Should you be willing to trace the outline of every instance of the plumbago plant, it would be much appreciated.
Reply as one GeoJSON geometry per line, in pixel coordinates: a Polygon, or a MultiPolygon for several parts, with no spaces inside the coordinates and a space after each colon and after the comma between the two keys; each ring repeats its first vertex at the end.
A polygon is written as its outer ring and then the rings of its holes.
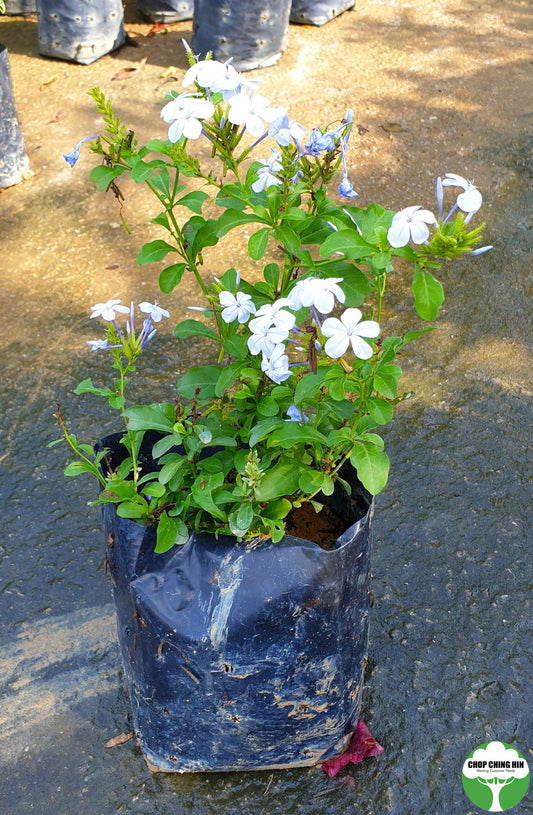
{"type": "MultiPolygon", "coordinates": [[[[167,141],[156,139],[141,147],[98,89],[91,91],[105,124],[104,134],[84,139],[103,160],[89,175],[102,191],[112,189],[120,199],[119,178],[125,174],[152,191],[162,210],[152,221],[167,234],[141,247],[137,260],[141,266],[164,260],[169,264],[159,274],[159,287],[168,295],[184,279],[196,281],[203,303],[191,308],[203,317],[181,321],[173,331],[177,339],[203,338],[213,342],[212,362],[190,369],[178,381],[167,402],[148,405],[127,405],[126,385],[140,355],[166,311],[155,304],[140,303],[145,319],[140,332],[135,329],[134,310],[114,300],[94,306],[92,315],[107,322],[105,339],[90,342],[92,349],[109,354],[118,376],[109,387],[98,387],[86,379],[75,391],[104,397],[125,421],[125,460],[111,472],[106,450],[96,454],[69,433],[60,414],[63,434],[78,458],[65,469],[68,476],[90,471],[103,487],[96,503],[116,503],[118,515],[156,526],[158,552],[187,541],[190,529],[229,534],[240,540],[267,536],[280,541],[288,513],[306,501],[321,511],[320,495],[331,495],[337,481],[349,492],[341,467],[349,460],[366,490],[375,495],[387,484],[389,462],[379,429],[392,420],[394,407],[400,400],[398,355],[406,345],[431,329],[445,295],[435,275],[443,260],[487,250],[475,248],[484,226],[468,226],[483,200],[475,185],[451,172],[437,182],[437,216],[417,205],[393,213],[375,202],[363,209],[348,177],[347,152],[354,125],[352,110],[339,123],[307,130],[255,90],[256,81],[209,57],[197,60],[189,51],[190,67],[183,79],[184,92],[169,95],[160,115],[169,126],[167,141]],[[385,296],[397,257],[412,265],[414,306],[421,323],[403,336],[386,336],[383,326],[385,296]],[[208,251],[243,224],[248,227],[246,277],[234,268],[215,270],[208,251]],[[147,430],[159,434],[150,452],[157,466],[145,473],[139,465],[140,444],[147,430]],[[445,216],[443,209],[444,191],[450,186],[462,190],[445,216]],[[199,139],[209,143],[210,155],[205,167],[194,151],[199,139]],[[338,196],[334,200],[327,191],[336,175],[338,196]],[[185,185],[188,178],[197,181],[192,190],[185,185]],[[118,314],[129,315],[121,328],[118,314]]],[[[64,158],[73,166],[83,142],[64,158]]]]}

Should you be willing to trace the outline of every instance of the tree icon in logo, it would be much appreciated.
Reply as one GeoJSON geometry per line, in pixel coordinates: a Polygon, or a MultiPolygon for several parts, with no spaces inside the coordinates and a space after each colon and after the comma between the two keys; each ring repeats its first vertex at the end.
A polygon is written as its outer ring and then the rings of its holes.
{"type": "Polygon", "coordinates": [[[529,784],[529,770],[528,765],[522,754],[510,745],[497,741],[492,741],[481,746],[470,753],[463,765],[462,775],[463,787],[470,800],[479,807],[490,812],[500,812],[510,809],[520,802],[526,794],[529,784]]]}

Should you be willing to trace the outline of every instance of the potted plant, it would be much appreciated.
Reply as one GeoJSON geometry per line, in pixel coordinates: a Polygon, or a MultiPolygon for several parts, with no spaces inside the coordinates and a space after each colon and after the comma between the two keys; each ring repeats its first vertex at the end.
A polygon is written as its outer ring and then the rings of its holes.
{"type": "MultiPolygon", "coordinates": [[[[140,248],[139,265],[168,260],[158,279],[163,293],[178,291],[182,279],[195,280],[201,301],[173,331],[178,342],[205,339],[208,359],[170,384],[160,403],[129,404],[127,385],[147,344],[168,312],[156,304],[140,303],[140,313],[116,300],[95,304],[91,317],[105,321],[105,337],[88,342],[93,351],[109,355],[116,375],[108,387],[84,379],[75,391],[107,399],[124,429],[93,446],[76,440],[58,410],[63,436],[76,457],[64,471],[70,477],[89,472],[100,484],[107,548],[117,610],[119,636],[136,729],[150,768],[168,771],[252,769],[315,764],[345,751],[354,731],[361,744],[342,754],[340,763],[380,751],[359,718],[372,592],[370,588],[370,545],[373,498],[387,483],[389,462],[380,433],[400,400],[398,359],[408,344],[431,330],[445,294],[435,275],[443,259],[481,253],[491,247],[475,248],[484,226],[469,226],[483,199],[472,183],[451,172],[437,182],[437,216],[415,204],[395,213],[374,202],[362,209],[348,176],[347,152],[353,125],[352,110],[336,123],[307,130],[253,89],[254,85],[228,63],[195,59],[189,50],[190,67],[183,80],[184,92],[170,94],[160,114],[168,126],[168,138],[140,146],[98,89],[90,92],[106,125],[104,134],[84,139],[103,160],[89,176],[102,191],[113,187],[124,173],[150,188],[162,207],[152,222],[166,233],[140,248]],[[397,259],[411,267],[415,326],[402,336],[387,335],[385,301],[397,259]],[[226,235],[243,226],[249,229],[247,268],[212,271],[209,257],[226,235]],[[204,169],[194,151],[198,140],[208,140],[214,165],[204,169]],[[449,187],[461,190],[446,215],[442,204],[449,187]],[[334,199],[328,192],[338,174],[334,199]]],[[[73,166],[83,142],[64,157],[73,166]]]]}

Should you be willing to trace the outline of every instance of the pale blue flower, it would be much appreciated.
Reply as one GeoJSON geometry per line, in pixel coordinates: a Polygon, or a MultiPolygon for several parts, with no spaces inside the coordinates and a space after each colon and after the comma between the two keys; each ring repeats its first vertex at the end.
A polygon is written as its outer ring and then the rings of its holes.
{"type": "Polygon", "coordinates": [[[115,312],[126,314],[130,314],[130,310],[128,307],[120,305],[121,301],[118,299],[111,299],[104,303],[98,303],[91,307],[93,312],[90,316],[90,320],[101,316],[105,321],[110,322],[115,321],[115,312]]]}
{"type": "Polygon", "coordinates": [[[280,162],[281,155],[277,151],[273,150],[271,156],[266,160],[260,160],[263,165],[257,172],[257,179],[252,185],[252,190],[257,193],[261,192],[267,188],[274,185],[281,185],[282,181],[273,173],[283,170],[282,165],[280,162]]]}
{"type": "Polygon", "coordinates": [[[79,158],[81,145],[86,142],[98,138],[98,135],[93,136],[84,138],[78,142],[73,150],[66,154],[62,154],[67,163],[72,167],[73,167],[79,158]]]}
{"type": "Polygon", "coordinates": [[[219,79],[222,79],[226,74],[226,65],[216,60],[211,59],[209,60],[201,60],[197,62],[188,69],[185,74],[182,83],[182,87],[187,87],[195,83],[204,88],[208,88],[212,89],[212,85],[219,79]]]}
{"type": "Polygon", "coordinates": [[[252,300],[251,296],[242,292],[237,292],[235,296],[230,292],[226,291],[222,291],[219,295],[220,304],[225,307],[222,311],[221,316],[226,323],[230,323],[236,320],[242,324],[246,322],[250,316],[256,312],[256,307],[252,300]]]}
{"type": "Polygon", "coordinates": [[[279,146],[283,147],[289,145],[293,139],[297,144],[305,135],[305,129],[294,120],[289,121],[288,114],[284,111],[282,115],[275,119],[270,126],[268,133],[269,136],[275,139],[279,146]]]}
{"type": "Polygon", "coordinates": [[[387,236],[390,245],[395,248],[405,247],[411,238],[415,244],[422,244],[429,238],[429,230],[427,224],[435,224],[436,220],[434,216],[430,211],[422,209],[420,206],[413,206],[404,209],[396,213],[393,217],[392,224],[388,231],[387,236]]]}
{"type": "Polygon", "coordinates": [[[324,347],[325,352],[330,358],[337,359],[343,356],[350,344],[355,356],[360,359],[365,360],[372,357],[373,351],[371,347],[363,338],[376,338],[380,332],[379,324],[372,320],[362,321],[362,312],[356,308],[347,308],[339,319],[333,317],[327,318],[324,322],[321,330],[323,335],[328,338],[324,347]]]}
{"type": "Polygon", "coordinates": [[[309,418],[304,414],[293,404],[288,407],[287,414],[288,418],[284,420],[287,422],[294,422],[305,423],[309,421],[309,418]]]}
{"type": "Polygon", "coordinates": [[[341,303],[345,303],[345,294],[338,284],[343,282],[343,278],[328,278],[324,279],[320,278],[309,277],[298,281],[295,286],[290,292],[289,297],[291,307],[296,310],[306,307],[313,307],[323,314],[327,314],[332,311],[335,305],[335,298],[341,303]]]}
{"type": "Polygon", "coordinates": [[[344,176],[338,188],[339,194],[344,197],[351,198],[359,198],[358,193],[354,190],[353,186],[346,176],[344,176]]]}
{"type": "Polygon", "coordinates": [[[144,313],[149,314],[152,321],[157,323],[161,321],[162,317],[169,318],[169,312],[156,304],[151,304],[147,302],[143,302],[139,304],[139,309],[144,313]]]}
{"type": "Polygon", "coordinates": [[[233,96],[229,101],[229,105],[228,118],[231,123],[239,126],[243,126],[250,132],[252,136],[258,136],[262,135],[265,129],[264,121],[272,121],[278,114],[277,110],[270,108],[270,103],[267,98],[259,94],[252,95],[244,91],[241,91],[233,96]]]}
{"type": "Polygon", "coordinates": [[[263,353],[263,357],[261,365],[262,371],[273,381],[277,384],[279,384],[291,376],[291,372],[289,368],[289,361],[288,357],[285,353],[285,348],[283,344],[277,344],[269,357],[263,353]]]}
{"type": "Polygon", "coordinates": [[[208,99],[198,98],[194,95],[184,93],[172,100],[162,109],[161,116],[167,123],[171,123],[168,133],[169,142],[175,143],[183,136],[188,139],[194,140],[199,138],[202,132],[202,120],[211,117],[214,112],[214,106],[208,99]]]}
{"type": "Polygon", "coordinates": [[[309,140],[305,146],[306,151],[312,155],[317,156],[323,151],[335,150],[336,145],[335,141],[336,131],[327,131],[326,133],[322,133],[317,127],[310,134],[309,140]]]}
{"type": "Polygon", "coordinates": [[[110,348],[108,339],[104,339],[102,340],[95,340],[87,341],[87,344],[91,347],[91,351],[96,351],[110,348]]]}
{"type": "Polygon", "coordinates": [[[442,182],[443,187],[452,186],[457,186],[462,187],[464,191],[457,196],[457,206],[464,212],[468,214],[465,223],[479,210],[482,204],[482,195],[473,183],[458,175],[453,173],[446,173],[445,178],[442,182]]]}

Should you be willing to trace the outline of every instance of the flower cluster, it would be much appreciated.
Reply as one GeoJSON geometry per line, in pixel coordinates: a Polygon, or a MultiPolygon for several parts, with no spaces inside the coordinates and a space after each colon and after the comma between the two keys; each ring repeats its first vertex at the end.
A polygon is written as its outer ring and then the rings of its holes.
{"type": "Polygon", "coordinates": [[[248,323],[249,334],[246,345],[253,356],[262,354],[261,370],[275,383],[280,384],[292,375],[290,368],[295,368],[301,373],[302,369],[315,367],[322,352],[328,359],[339,359],[345,354],[350,346],[355,357],[365,361],[373,355],[373,348],[362,338],[378,338],[380,330],[378,323],[373,320],[363,320],[362,312],[356,308],[347,308],[339,319],[331,316],[322,322],[323,317],[334,309],[335,299],[344,304],[345,295],[340,285],[342,278],[325,279],[310,277],[298,280],[288,297],[278,299],[257,309],[250,295],[237,291],[235,295],[228,291],[221,291],[218,296],[220,305],[224,307],[221,313],[222,319],[227,323],[238,322],[245,325],[251,315],[255,315],[248,323]],[[286,343],[293,343],[296,351],[309,351],[301,345],[306,342],[306,335],[298,324],[296,314],[300,314],[304,322],[309,320],[310,310],[314,350],[312,367],[308,353],[305,361],[293,362],[291,366],[286,343]],[[323,344],[317,337],[328,339],[323,344]]]}
{"type": "MultiPolygon", "coordinates": [[[[170,259],[159,274],[159,288],[168,296],[186,279],[196,283],[204,304],[190,307],[196,319],[183,319],[174,330],[176,340],[207,340],[210,359],[168,384],[168,396],[151,405],[126,405],[126,384],[139,354],[154,335],[156,326],[169,312],[157,305],[141,302],[142,328],[134,328],[134,310],[114,299],[94,305],[91,318],[101,317],[107,324],[105,339],[88,341],[92,350],[108,349],[119,375],[108,389],[83,381],[76,391],[105,397],[124,420],[127,457],[117,470],[105,475],[90,458],[91,446],[81,444],[60,425],[78,460],[66,469],[69,476],[91,471],[104,488],[97,502],[117,504],[117,514],[157,526],[157,552],[187,541],[189,528],[232,535],[239,539],[269,536],[276,541],[283,537],[287,515],[303,502],[311,502],[317,511],[336,488],[349,489],[342,468],[351,464],[365,489],[376,495],[387,483],[389,462],[381,432],[400,400],[398,357],[409,343],[432,330],[445,294],[436,276],[444,260],[481,254],[492,247],[477,248],[484,225],[469,226],[483,199],[473,182],[451,172],[437,180],[437,214],[417,203],[393,212],[374,201],[362,208],[349,177],[348,150],[353,148],[354,112],[349,109],[336,122],[308,129],[257,91],[257,84],[226,63],[194,57],[188,49],[190,66],[183,77],[183,90],[168,97],[160,115],[168,126],[168,138],[139,146],[98,89],[91,91],[106,128],[90,147],[104,160],[89,176],[101,190],[118,190],[122,173],[149,187],[162,208],[152,222],[167,233],[140,248],[137,261],[142,266],[170,259]],[[385,304],[397,257],[411,265],[413,329],[400,336],[388,335],[385,304]],[[209,256],[226,235],[244,225],[249,232],[243,275],[233,267],[219,270],[220,255],[209,256]],[[149,453],[157,465],[151,473],[140,470],[138,452],[146,431],[155,432],[157,440],[149,453]],[[210,143],[210,168],[204,170],[193,149],[199,138],[210,143]],[[460,190],[448,213],[443,212],[446,189],[460,190]],[[266,155],[254,156],[266,139],[272,140],[266,155]],[[117,315],[128,315],[124,330],[118,326],[117,315]],[[187,191],[190,177],[199,182],[187,191]],[[335,198],[328,195],[335,178],[335,198]]],[[[82,142],[64,158],[74,166],[82,142]]]]}

